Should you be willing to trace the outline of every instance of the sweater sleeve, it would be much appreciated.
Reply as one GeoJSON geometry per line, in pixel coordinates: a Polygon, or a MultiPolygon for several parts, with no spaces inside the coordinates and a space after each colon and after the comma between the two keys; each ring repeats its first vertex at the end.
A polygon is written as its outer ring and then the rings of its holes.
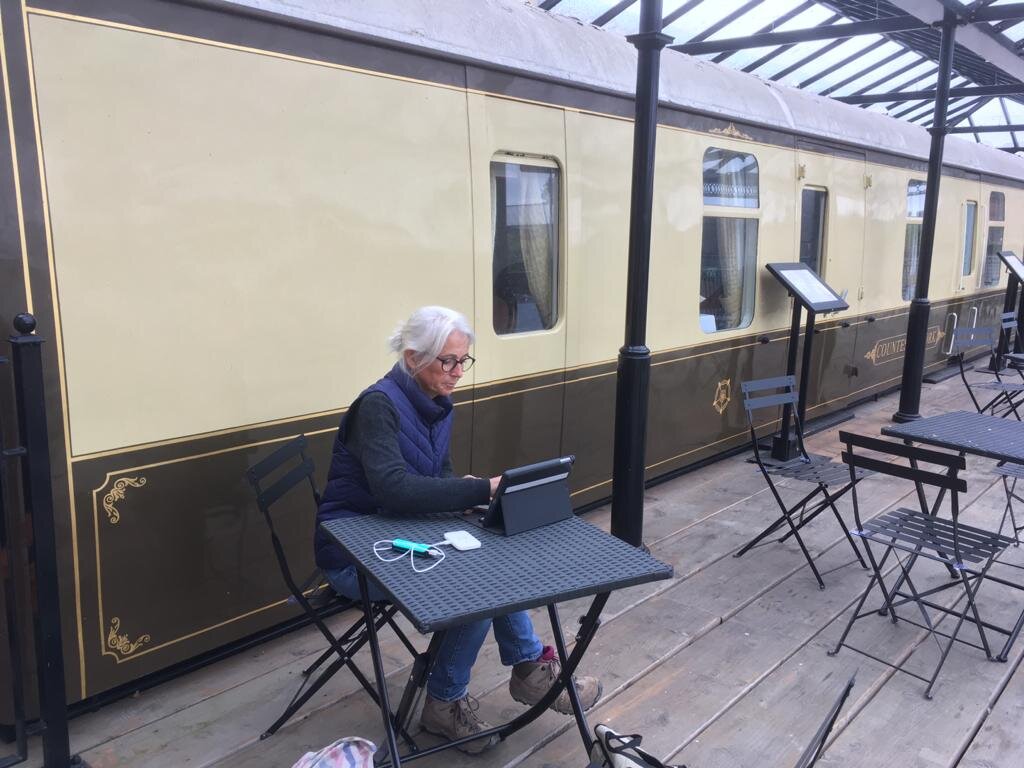
{"type": "Polygon", "coordinates": [[[424,514],[460,510],[489,502],[490,482],[484,478],[428,477],[408,472],[399,445],[399,414],[385,394],[374,392],[366,395],[359,403],[346,445],[358,458],[364,470],[371,493],[385,512],[407,515],[424,514]]]}

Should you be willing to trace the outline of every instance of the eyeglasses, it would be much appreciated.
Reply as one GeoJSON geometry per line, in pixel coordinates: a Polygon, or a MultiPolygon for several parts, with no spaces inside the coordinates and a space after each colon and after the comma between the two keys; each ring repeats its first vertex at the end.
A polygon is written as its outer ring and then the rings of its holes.
{"type": "Polygon", "coordinates": [[[442,371],[448,373],[453,371],[457,365],[461,366],[462,371],[465,372],[469,370],[475,361],[473,357],[467,355],[461,358],[457,358],[453,356],[441,357],[436,358],[441,364],[442,371]]]}

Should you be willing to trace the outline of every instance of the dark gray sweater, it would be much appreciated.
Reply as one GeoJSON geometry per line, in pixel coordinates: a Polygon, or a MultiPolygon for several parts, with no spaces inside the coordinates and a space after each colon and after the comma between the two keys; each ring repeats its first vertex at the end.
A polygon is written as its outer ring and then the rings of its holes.
{"type": "Polygon", "coordinates": [[[358,405],[344,445],[360,462],[364,470],[371,493],[385,511],[393,514],[410,515],[462,510],[477,505],[488,503],[490,492],[489,479],[452,477],[450,454],[444,457],[442,476],[438,478],[417,475],[409,472],[399,446],[399,414],[387,396],[380,392],[371,392],[364,396],[358,405]]]}

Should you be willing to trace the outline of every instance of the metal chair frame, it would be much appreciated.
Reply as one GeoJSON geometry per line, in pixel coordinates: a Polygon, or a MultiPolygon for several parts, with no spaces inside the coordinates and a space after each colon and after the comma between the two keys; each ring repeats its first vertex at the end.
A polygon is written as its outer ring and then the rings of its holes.
{"type": "Polygon", "coordinates": [[[870,473],[864,472],[848,481],[846,468],[841,464],[817,457],[811,458],[805,450],[802,426],[797,413],[798,394],[794,375],[786,376],[741,382],[741,387],[753,450],[753,457],[781,511],[781,515],[733,556],[740,557],[785,526],[790,529],[777,541],[782,542],[791,536],[795,538],[821,589],[824,589],[824,582],[800,534],[800,529],[827,509],[831,509],[862,568],[867,566],[835,503],[858,482],[870,473]],[[779,465],[767,465],[761,456],[753,414],[757,409],[787,407],[791,407],[799,455],[795,458],[779,465]],[[791,506],[787,506],[772,477],[788,478],[814,484],[815,488],[791,506]],[[828,488],[841,485],[838,491],[830,492],[828,488]],[[770,390],[773,394],[761,394],[770,390]]]}
{"type": "MultiPolygon", "coordinates": [[[[313,460],[306,455],[308,444],[306,436],[300,434],[248,469],[245,475],[255,492],[257,505],[267,524],[274,552],[283,578],[291,594],[289,602],[299,605],[328,642],[328,647],[302,674],[302,682],[283,712],[274,723],[261,734],[261,740],[271,736],[301,708],[341,667],[346,666],[379,707],[379,698],[374,686],[354,662],[354,655],[368,642],[367,622],[361,610],[355,622],[338,636],[326,624],[325,618],[351,607],[359,608],[361,602],[335,594],[318,568],[301,586],[296,582],[274,523],[272,508],[281,498],[304,485],[309,488],[313,505],[310,511],[314,515],[319,505],[320,497],[315,485],[313,460]],[[314,680],[311,676],[333,656],[337,657],[320,672],[314,680]]],[[[394,620],[397,609],[388,603],[376,603],[374,607],[374,626],[377,631],[386,624],[391,626],[400,640],[414,658],[420,655],[394,620]]],[[[403,723],[399,730],[408,739],[403,723]]]]}
{"type": "Polygon", "coordinates": [[[982,620],[975,600],[982,581],[989,580],[1022,590],[1023,586],[991,575],[989,571],[999,554],[1014,541],[1006,536],[960,523],[959,493],[966,492],[966,482],[957,474],[966,468],[965,457],[842,431],[839,438],[846,448],[841,455],[851,474],[864,469],[915,483],[920,510],[901,508],[884,512],[868,521],[863,520],[855,487],[852,496],[856,526],[853,534],[862,539],[871,564],[872,575],[831,655],[836,655],[843,646],[926,683],[925,697],[931,700],[933,687],[955,641],[984,651],[988,660],[994,660],[986,631],[1009,635],[1016,633],[982,620]],[[930,678],[904,668],[907,660],[895,664],[845,642],[854,624],[862,618],[888,614],[893,624],[899,619],[925,630],[935,640],[940,656],[930,678]],[[920,591],[910,575],[914,566],[921,558],[942,563],[954,579],[920,591]],[[959,599],[946,606],[928,598],[959,585],[963,590],[963,608],[956,609],[959,599]],[[948,633],[940,629],[928,610],[956,618],[955,627],[948,633]],[[884,571],[890,556],[894,556],[899,569],[894,583],[888,587],[884,571]],[[980,645],[958,636],[965,622],[973,625],[978,632],[980,645]],[[884,600],[881,607],[862,610],[876,584],[884,600]],[[897,608],[914,603],[922,616],[920,622],[897,613],[897,608]],[[937,516],[946,493],[950,496],[951,519],[947,520],[937,516]],[[938,491],[935,501],[930,507],[924,491],[927,485],[938,491]],[[936,465],[939,471],[920,469],[919,463],[936,465]],[[880,560],[871,544],[884,549],[880,560]],[[905,458],[910,466],[896,462],[905,458]]]}
{"type": "Polygon", "coordinates": [[[951,351],[957,362],[962,380],[978,413],[988,412],[994,415],[1005,417],[1012,413],[1017,419],[1021,420],[1018,406],[1024,393],[1024,372],[1021,371],[1022,383],[1005,382],[999,372],[1001,361],[996,353],[996,348],[999,332],[995,327],[984,326],[972,328],[956,328],[953,332],[951,351]],[[980,346],[987,346],[993,363],[992,374],[996,380],[971,383],[966,376],[965,359],[967,352],[980,346]],[[982,406],[974,390],[985,390],[996,391],[996,395],[982,406]],[[1003,411],[998,411],[999,406],[1003,406],[1003,411]]]}
{"type": "Polygon", "coordinates": [[[1015,311],[1001,312],[1000,319],[1001,334],[998,348],[1004,348],[1008,350],[1002,354],[1000,361],[995,354],[993,360],[993,368],[1002,368],[1001,362],[1005,362],[1007,366],[1015,370],[1024,378],[1024,352],[1011,351],[1020,347],[1017,316],[1015,311]]]}

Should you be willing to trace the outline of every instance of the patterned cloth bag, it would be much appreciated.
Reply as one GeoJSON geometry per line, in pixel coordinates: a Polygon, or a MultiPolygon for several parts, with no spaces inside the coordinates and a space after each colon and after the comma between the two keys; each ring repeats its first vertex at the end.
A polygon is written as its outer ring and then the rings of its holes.
{"type": "Polygon", "coordinates": [[[344,737],[315,753],[311,752],[307,753],[294,764],[293,768],[373,768],[373,756],[377,747],[370,741],[356,737],[344,737]]]}
{"type": "Polygon", "coordinates": [[[619,735],[603,724],[599,724],[594,728],[596,740],[591,751],[589,768],[687,768],[683,765],[669,765],[638,747],[642,738],[639,734],[619,735]]]}

